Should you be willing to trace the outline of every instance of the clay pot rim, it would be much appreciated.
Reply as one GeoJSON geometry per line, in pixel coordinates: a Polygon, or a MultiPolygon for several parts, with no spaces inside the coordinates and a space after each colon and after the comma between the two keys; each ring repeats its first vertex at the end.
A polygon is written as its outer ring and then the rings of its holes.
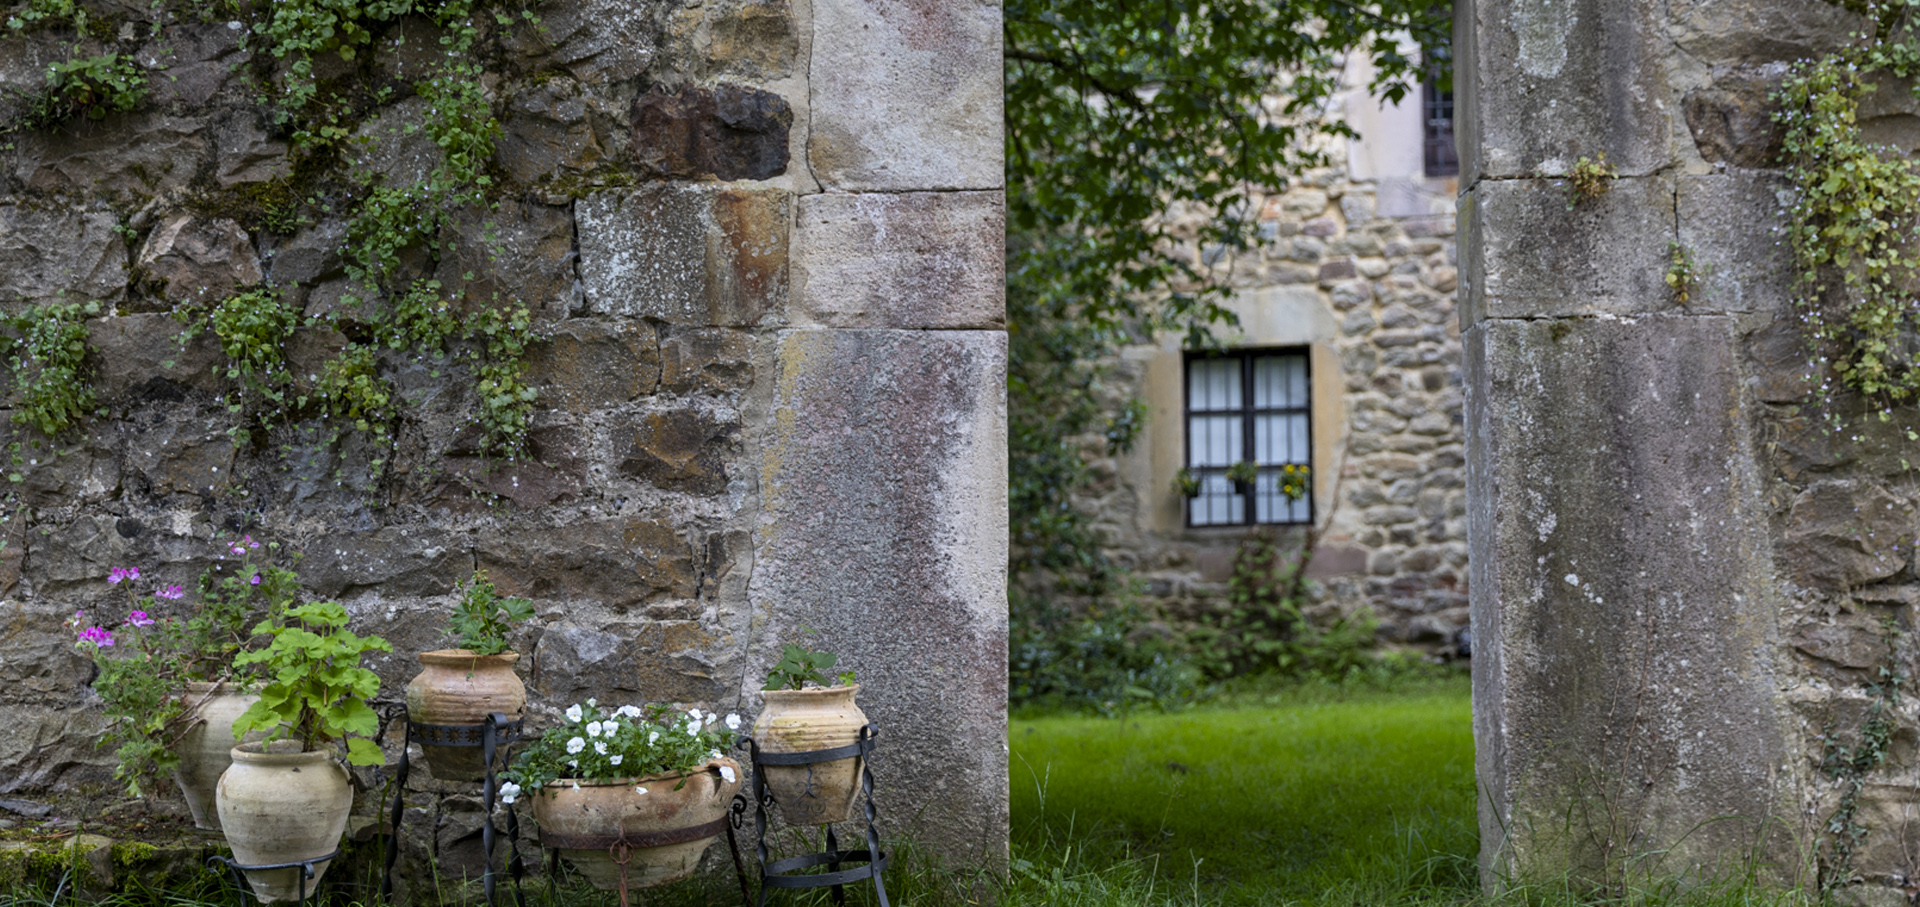
{"type": "Polygon", "coordinates": [[[453,648],[418,653],[417,658],[422,665],[441,667],[512,667],[521,655],[511,649],[492,655],[480,655],[464,648],[453,648]]]}
{"type": "Polygon", "coordinates": [[[815,687],[798,690],[783,689],[779,690],[761,690],[764,701],[770,703],[778,701],[791,702],[845,696],[850,699],[855,697],[861,688],[861,684],[855,683],[850,685],[827,687],[815,687]]]}
{"type": "MultiPolygon", "coordinates": [[[[339,754],[330,748],[289,752],[267,752],[263,748],[271,744],[260,742],[239,744],[231,749],[230,755],[233,762],[269,767],[290,767],[323,764],[337,760],[339,754]]],[[[285,738],[271,742],[273,746],[295,742],[285,738]]]]}
{"type": "Polygon", "coordinates": [[[687,778],[708,773],[723,765],[734,768],[738,780],[741,764],[728,755],[710,759],[701,766],[686,772],[672,772],[615,779],[583,779],[559,778],[547,784],[540,792],[558,792],[571,789],[576,783],[582,789],[593,787],[616,787],[687,778]]]}

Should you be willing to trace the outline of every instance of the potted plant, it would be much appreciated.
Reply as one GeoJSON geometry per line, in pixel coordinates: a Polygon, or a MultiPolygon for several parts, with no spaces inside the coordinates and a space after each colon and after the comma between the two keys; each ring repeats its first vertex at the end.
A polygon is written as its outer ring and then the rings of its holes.
{"type": "MultiPolygon", "coordinates": [[[[382,751],[369,737],[378,732],[378,718],[367,702],[378,692],[379,676],[359,664],[366,651],[392,651],[385,639],[358,636],[347,629],[348,614],[337,602],[312,602],[285,610],[254,627],[254,634],[273,637],[265,648],[240,654],[235,664],[256,665],[271,679],[261,688],[260,697],[235,723],[236,735],[259,729],[268,732],[264,742],[242,744],[231,749],[233,764],[218,783],[216,802],[225,835],[238,863],[259,865],[311,860],[334,852],[344,832],[353,795],[334,743],[343,746],[347,763],[372,766],[384,762],[382,751]]],[[[247,871],[248,882],[261,901],[296,899],[300,890],[299,869],[247,871]]],[[[322,860],[305,887],[310,892],[329,864],[322,860]]]]}
{"type": "MultiPolygon", "coordinates": [[[[484,571],[477,571],[461,587],[447,633],[457,647],[418,654],[423,670],[408,683],[406,694],[409,721],[429,725],[479,725],[492,713],[502,713],[516,720],[523,716],[526,704],[525,686],[512,669],[519,656],[508,648],[506,636],[514,624],[525,621],[534,615],[530,600],[499,596],[484,571]]],[[[438,780],[481,781],[487,769],[480,747],[423,745],[422,750],[430,772],[438,780]]]]}
{"type": "Polygon", "coordinates": [[[1244,494],[1252,490],[1259,476],[1259,466],[1257,462],[1249,460],[1242,460],[1229,467],[1226,471],[1226,476],[1235,483],[1236,493],[1244,494]]]}
{"type": "Polygon", "coordinates": [[[83,610],[69,624],[79,631],[78,645],[94,660],[98,671],[93,686],[105,704],[110,724],[100,744],[116,746],[116,776],[133,796],[141,796],[168,775],[180,789],[198,828],[220,830],[213,799],[215,783],[230,763],[233,721],[258,698],[243,689],[246,676],[232,665],[232,657],[245,639],[248,620],[289,600],[298,583],[293,571],[256,561],[262,547],[249,536],[236,541],[220,541],[222,561],[229,554],[241,556],[239,565],[220,564],[201,575],[190,611],[170,615],[188,595],[178,584],[144,584],[140,567],[112,568],[107,582],[127,592],[127,617],[112,628],[88,621],[83,610]],[[153,588],[147,595],[133,591],[138,588],[153,588]]]}
{"type": "Polygon", "coordinates": [[[1176,472],[1172,482],[1172,488],[1177,496],[1187,499],[1197,498],[1202,490],[1202,483],[1200,478],[1192,472],[1190,468],[1183,467],[1176,472]]]}
{"type": "Polygon", "coordinates": [[[1305,497],[1310,488],[1311,470],[1310,466],[1299,464],[1285,464],[1276,474],[1276,489],[1287,501],[1295,501],[1305,497]]]}
{"type": "MultiPolygon", "coordinates": [[[[782,658],[769,673],[763,691],[764,707],[753,727],[753,738],[764,753],[796,753],[830,749],[854,744],[868,719],[854,702],[859,690],[853,671],[841,671],[832,687],[823,673],[836,665],[838,656],[786,643],[782,658]]],[[[864,764],[863,757],[856,756],[808,765],[759,767],[767,787],[789,825],[813,825],[844,821],[850,815],[864,764]]]]}
{"type": "Polygon", "coordinates": [[[730,714],[723,723],[716,715],[695,708],[684,713],[658,704],[641,709],[628,704],[605,714],[594,699],[567,708],[564,721],[521,751],[501,788],[502,802],[511,805],[523,792],[534,797],[534,813],[545,846],[556,848],[600,890],[659,886],[691,876],[714,837],[723,831],[726,814],[742,780],[740,766],[722,753],[731,747],[740,719],[730,714]],[[680,832],[687,840],[648,846],[621,846],[626,838],[680,832]]]}

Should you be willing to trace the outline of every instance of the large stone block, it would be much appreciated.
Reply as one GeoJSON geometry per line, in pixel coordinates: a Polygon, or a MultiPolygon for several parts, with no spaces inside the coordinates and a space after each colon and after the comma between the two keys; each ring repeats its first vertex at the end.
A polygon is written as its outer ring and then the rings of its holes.
{"type": "Polygon", "coordinates": [[[1487,180],[1474,187],[1460,214],[1468,236],[1461,253],[1468,288],[1461,296],[1463,325],[1485,318],[1520,317],[1606,313],[1621,314],[1664,311],[1674,307],[1673,293],[1666,283],[1674,221],[1674,189],[1665,179],[1612,180],[1605,195],[1573,202],[1571,187],[1561,180],[1487,180]]]}
{"type": "Polygon", "coordinates": [[[1764,168],[1781,165],[1785,128],[1774,119],[1777,109],[1770,96],[1778,89],[1783,73],[1767,70],[1760,72],[1740,71],[1717,78],[1711,86],[1689,92],[1682,101],[1683,113],[1696,148],[1704,161],[1746,168],[1764,168]]]}
{"type": "Polygon", "coordinates": [[[773,399],[759,447],[762,508],[755,531],[750,594],[756,623],[748,687],[777,660],[782,642],[803,642],[835,651],[862,680],[862,709],[884,729],[886,788],[915,792],[912,816],[896,814],[891,830],[937,846],[954,865],[1004,865],[1008,819],[1005,743],[1006,671],[1006,473],[1004,387],[1005,335],[997,332],[791,331],[780,336],[773,399]],[[801,626],[817,629],[819,637],[804,641],[801,626]]]}
{"type": "Polygon", "coordinates": [[[117,301],[125,295],[128,268],[127,247],[115,229],[119,223],[112,211],[104,209],[87,210],[61,205],[0,204],[0,304],[43,304],[58,301],[117,301]]]}
{"type": "Polygon", "coordinates": [[[1563,4],[1533,0],[1465,0],[1455,4],[1455,75],[1461,184],[1468,186],[1484,176],[1503,178],[1563,173],[1579,159],[1605,153],[1609,163],[1632,175],[1649,174],[1668,163],[1671,120],[1667,107],[1668,47],[1662,4],[1656,0],[1575,0],[1563,4]]]}
{"type": "Polygon", "coordinates": [[[236,290],[260,284],[265,275],[249,234],[234,221],[224,218],[210,219],[183,212],[168,216],[149,234],[138,256],[138,264],[155,284],[158,294],[170,302],[214,305],[234,294],[236,290]]]}
{"type": "Polygon", "coordinates": [[[646,317],[680,325],[746,327],[779,314],[787,299],[791,196],[783,191],[683,185],[656,185],[632,191],[596,193],[577,204],[580,268],[587,310],[596,314],[646,317]]]}
{"type": "Polygon", "coordinates": [[[606,156],[590,120],[588,105],[577,81],[560,75],[523,87],[508,103],[494,157],[514,180],[528,184],[597,164],[606,156]]]}
{"type": "Polygon", "coordinates": [[[656,177],[766,180],[785,172],[789,161],[788,136],[794,116],[790,107],[778,94],[745,86],[723,84],[710,89],[690,85],[671,92],[659,88],[636,97],[632,109],[632,150],[639,169],[656,177]]]}
{"type": "Polygon", "coordinates": [[[620,612],[655,601],[693,598],[698,593],[704,560],[703,549],[668,523],[637,517],[589,522],[573,521],[558,527],[528,526],[503,530],[477,541],[477,565],[488,570],[502,594],[545,599],[597,601],[620,612]]]}
{"type": "Polygon", "coordinates": [[[989,0],[823,0],[812,5],[811,131],[808,152],[815,176],[829,188],[850,190],[991,189],[1003,186],[1001,30],[1001,6],[989,0]]]}
{"type": "Polygon", "coordinates": [[[793,261],[793,283],[805,318],[836,327],[914,328],[996,328],[1005,325],[1004,285],[1005,201],[1001,192],[822,194],[802,197],[799,204],[793,261]]]}
{"type": "MultiPolygon", "coordinates": [[[[0,661],[0,702],[52,705],[75,702],[93,675],[94,664],[74,648],[76,631],[66,626],[77,610],[64,602],[40,598],[28,601],[8,600],[0,603],[0,646],[8,655],[0,661]]],[[[122,615],[94,613],[88,619],[113,625],[122,615]]],[[[22,549],[20,532],[8,532],[9,548],[22,549]]],[[[0,551],[0,558],[13,553],[16,568],[19,553],[0,551]]]]}
{"type": "Polygon", "coordinates": [[[1845,10],[1842,5],[1814,0],[1772,0],[1740,3],[1709,0],[1674,0],[1669,4],[1666,31],[1677,46],[1708,64],[1718,65],[1766,63],[1807,59],[1846,47],[1852,34],[1874,32],[1870,18],[1845,10]]]}
{"type": "Polygon", "coordinates": [[[695,494],[718,494],[728,489],[726,462],[737,451],[740,427],[737,421],[697,409],[678,409],[643,414],[624,421],[612,430],[624,457],[619,464],[620,472],[644,479],[658,487],[695,494]]]}
{"type": "Polygon", "coordinates": [[[1618,873],[1633,855],[1664,852],[1662,871],[1685,877],[1762,863],[1792,867],[1796,847],[1777,818],[1796,809],[1797,794],[1779,768],[1789,754],[1772,654],[1781,651],[1760,471],[1749,439],[1731,317],[1646,317],[1483,321],[1467,333],[1470,559],[1483,868],[1510,878],[1618,873]]]}
{"type": "Polygon", "coordinates": [[[55,129],[22,134],[14,162],[14,177],[37,192],[110,199],[129,209],[138,209],[148,198],[183,190],[208,161],[211,145],[207,119],[149,112],[112,115],[101,121],[81,120],[55,129]]]}
{"type": "Polygon", "coordinates": [[[1685,308],[1691,312],[1762,312],[1784,315],[1789,309],[1795,275],[1791,254],[1780,231],[1786,221],[1782,200],[1789,192],[1786,181],[1772,174],[1683,175],[1677,178],[1678,242],[1692,255],[1700,281],[1685,308]]]}
{"type": "Polygon", "coordinates": [[[472,564],[460,538],[436,528],[412,526],[389,526],[368,531],[332,532],[305,543],[300,572],[304,588],[322,598],[340,598],[374,590],[384,597],[445,595],[468,576],[472,564]]]}
{"type": "Polygon", "coordinates": [[[623,404],[655,389],[661,375],[661,361],[653,327],[639,321],[568,320],[555,325],[547,337],[531,345],[526,359],[528,378],[539,391],[541,406],[555,405],[572,412],[586,412],[623,404]]]}
{"type": "Polygon", "coordinates": [[[660,365],[661,387],[676,394],[718,393],[739,389],[751,384],[753,373],[754,336],[748,332],[719,328],[679,328],[665,331],[660,338],[660,365]]]}
{"type": "Polygon", "coordinates": [[[656,58],[662,17],[672,6],[639,0],[587,0],[583,2],[549,2],[538,7],[539,24],[520,24],[506,36],[509,50],[545,67],[558,67],[585,85],[626,81],[642,74],[656,58]]]}
{"type": "Polygon", "coordinates": [[[613,618],[596,619],[583,613],[549,627],[542,633],[532,673],[532,689],[541,699],[557,708],[592,697],[611,703],[663,702],[708,708],[730,709],[741,678],[741,654],[726,632],[689,620],[637,620],[613,618]]]}
{"type": "Polygon", "coordinates": [[[251,60],[251,55],[240,46],[246,34],[245,28],[232,28],[227,20],[171,26],[164,29],[158,38],[136,52],[135,59],[150,72],[148,105],[160,108],[205,106],[237,72],[251,60]]]}
{"type": "Polygon", "coordinates": [[[436,272],[448,295],[455,298],[465,297],[464,305],[469,309],[525,305],[538,323],[550,323],[566,317],[576,304],[577,280],[574,271],[574,221],[568,209],[537,204],[506,202],[483,210],[463,209],[442,227],[442,259],[436,272]]]}
{"type": "Polygon", "coordinates": [[[1781,553],[1786,556],[1785,572],[1821,589],[1840,592],[1891,577],[1906,568],[1913,552],[1914,504],[1873,482],[1841,480],[1815,483],[1793,499],[1781,553]]]}

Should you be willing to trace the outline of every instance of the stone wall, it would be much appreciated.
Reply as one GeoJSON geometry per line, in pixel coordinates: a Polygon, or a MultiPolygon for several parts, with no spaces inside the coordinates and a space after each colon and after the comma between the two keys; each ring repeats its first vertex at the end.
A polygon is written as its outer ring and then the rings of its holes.
{"type": "MultiPolygon", "coordinates": [[[[1847,789],[1821,763],[1862,743],[1883,674],[1914,677],[1916,582],[1910,406],[1893,409],[1887,422],[1814,367],[1792,295],[1792,253],[1778,236],[1792,194],[1782,174],[1768,95],[1792,62],[1831,50],[1871,24],[1817,0],[1542,4],[1481,0],[1456,5],[1456,84],[1462,100],[1462,319],[1466,336],[1469,518],[1483,868],[1490,883],[1567,873],[1619,882],[1636,873],[1672,878],[1759,871],[1786,884],[1837,883],[1853,902],[1902,902],[1920,861],[1914,842],[1916,713],[1911,695],[1892,713],[1886,762],[1865,776],[1853,820],[1866,832],[1846,871],[1825,828],[1847,789]],[[1602,196],[1577,201],[1563,176],[1581,159],[1601,155],[1619,171],[1602,196]],[[1676,242],[1709,270],[1684,305],[1664,280],[1676,242]],[[1883,627],[1901,631],[1891,650],[1883,627]]],[[[1870,132],[1913,146],[1911,100],[1896,87],[1889,103],[1862,111],[1870,132]]]]}
{"type": "MultiPolygon", "coordinates": [[[[186,341],[171,312],[257,284],[276,286],[309,318],[285,346],[301,388],[362,328],[341,250],[354,241],[332,201],[352,196],[356,171],[392,187],[416,180],[441,160],[418,128],[427,104],[413,86],[436,66],[438,29],[419,15],[376,25],[370,53],[317,60],[320,78],[367,88],[341,155],[302,158],[258,97],[286,68],[260,48],[256,21],[208,21],[148,4],[102,4],[100,34],[34,29],[0,38],[0,117],[42,86],[48,61],[112,51],[133,57],[154,88],[137,110],[14,133],[0,149],[0,302],[12,308],[64,299],[105,304],[85,325],[100,411],[55,439],[9,424],[6,441],[20,440],[0,568],[0,795],[55,798],[102,787],[111,758],[91,745],[102,724],[90,672],[63,623],[78,608],[115,608],[108,568],[138,564],[154,582],[187,584],[218,560],[214,537],[244,532],[298,549],[306,592],[346,603],[357,631],[387,637],[397,654],[374,659],[386,707],[399,703],[417,651],[436,648],[454,584],[483,567],[505,593],[533,598],[539,616],[514,636],[537,725],[586,696],[753,713],[763,672],[808,628],[862,678],[862,706],[885,731],[875,762],[883,827],[970,865],[1005,861],[1005,450],[999,15],[996,2],[589,0],[536,7],[543,29],[475,16],[482,89],[499,123],[488,202],[448,217],[438,246],[401,249],[404,274],[439,280],[456,306],[524,302],[535,321],[526,374],[538,391],[526,453],[510,461],[481,455],[468,366],[387,351],[376,374],[405,401],[391,443],[306,412],[248,427],[221,349],[206,332],[186,341]],[[260,191],[294,182],[298,224],[262,216],[260,191]]],[[[478,807],[459,788],[416,775],[409,822],[445,871],[476,869],[478,807]]],[[[401,744],[392,723],[384,733],[390,760],[401,744]]]]}
{"type": "MultiPolygon", "coordinates": [[[[1417,94],[1402,108],[1381,104],[1356,87],[1347,101],[1347,119],[1363,132],[1359,143],[1334,143],[1329,166],[1299,175],[1285,191],[1256,196],[1261,242],[1244,251],[1182,247],[1173,252],[1222,277],[1235,293],[1227,305],[1242,321],[1220,337],[1227,347],[1309,346],[1312,359],[1315,517],[1322,531],[1311,565],[1320,610],[1351,613],[1366,607],[1380,620],[1382,641],[1438,652],[1456,652],[1468,622],[1460,342],[1455,312],[1454,181],[1420,174],[1417,94]],[[1406,149],[1414,149],[1411,174],[1370,172],[1368,162],[1406,149]]],[[[1178,619],[1192,619],[1222,602],[1236,547],[1249,531],[1246,527],[1189,528],[1171,479],[1185,463],[1181,355],[1177,337],[1124,350],[1105,389],[1114,404],[1135,396],[1151,407],[1143,438],[1131,454],[1107,458],[1103,438],[1088,439],[1097,482],[1082,499],[1113,558],[1144,582],[1146,600],[1178,619]]],[[[1365,86],[1369,74],[1357,64],[1347,74],[1348,85],[1365,86]]]]}

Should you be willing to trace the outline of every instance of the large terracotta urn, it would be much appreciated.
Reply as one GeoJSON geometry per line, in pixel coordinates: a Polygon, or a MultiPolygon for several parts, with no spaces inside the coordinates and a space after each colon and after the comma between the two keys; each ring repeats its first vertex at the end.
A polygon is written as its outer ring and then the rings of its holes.
{"type": "MultiPolygon", "coordinates": [[[[797,753],[831,749],[854,744],[868,719],[855,703],[859,684],[838,687],[763,691],[764,706],[751,731],[761,753],[797,753]]],[[[850,816],[864,765],[864,757],[856,756],[809,765],[788,766],[760,765],[766,785],[789,825],[815,825],[844,821],[850,816]]]]}
{"type": "MultiPolygon", "coordinates": [[[[465,649],[445,649],[418,654],[423,670],[408,683],[406,695],[409,721],[417,725],[481,725],[490,713],[503,713],[513,720],[523,717],[526,705],[525,685],[512,669],[519,656],[514,651],[482,656],[465,649]]],[[[481,746],[422,745],[422,751],[432,776],[437,780],[478,781],[485,777],[484,753],[481,746]]],[[[480,740],[477,729],[471,739],[480,740]]]]}
{"type": "Polygon", "coordinates": [[[557,780],[532,797],[543,848],[555,848],[598,889],[645,888],[677,882],[692,875],[714,837],[724,832],[729,806],[744,777],[740,766],[730,758],[718,756],[689,774],[666,774],[619,780],[557,780]],[[624,849],[627,858],[623,868],[615,857],[624,849]]]}
{"type": "MultiPolygon", "coordinates": [[[[339,848],[353,800],[347,772],[335,753],[328,750],[300,751],[298,741],[282,740],[267,744],[243,744],[231,749],[232,764],[218,782],[216,802],[223,831],[236,861],[246,866],[302,861],[324,856],[339,848]]],[[[300,868],[245,871],[257,899],[263,902],[298,901],[301,889],[300,868]]],[[[305,890],[311,897],[330,861],[315,863],[315,876],[305,882],[305,890]]]]}
{"type": "MultiPolygon", "coordinates": [[[[234,722],[260,697],[240,692],[233,684],[191,682],[182,697],[186,710],[182,717],[186,727],[174,749],[180,761],[172,775],[181,790],[197,828],[220,831],[218,814],[214,804],[215,790],[221,776],[231,764],[231,752],[236,742],[233,730],[234,722]]],[[[255,730],[238,742],[253,743],[264,738],[265,732],[255,730]]]]}

